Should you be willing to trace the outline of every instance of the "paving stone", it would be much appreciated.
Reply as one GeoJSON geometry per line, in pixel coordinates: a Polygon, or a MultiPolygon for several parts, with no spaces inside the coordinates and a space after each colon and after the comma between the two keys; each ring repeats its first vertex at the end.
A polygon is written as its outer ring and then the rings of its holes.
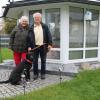
{"type": "MultiPolygon", "coordinates": [[[[32,77],[33,73],[31,73],[31,81],[30,82],[26,84],[25,92],[29,92],[35,90],[48,86],[52,84],[60,83],[60,78],[59,75],[48,75],[47,73],[46,78],[45,80],[41,80],[39,77],[37,81],[36,79],[34,82],[33,78],[32,80],[33,76],[32,77]]],[[[24,94],[24,90],[23,85],[17,85],[15,86],[8,83],[9,84],[0,84],[0,96],[0,100],[4,100],[2,99],[1,98],[4,98],[14,96],[21,94],[24,94]]],[[[0,72],[0,81],[5,80],[7,80],[11,72],[11,70],[7,69],[1,69],[0,72]]],[[[62,76],[62,80],[61,81],[70,80],[71,78],[72,77],[62,76]]]]}

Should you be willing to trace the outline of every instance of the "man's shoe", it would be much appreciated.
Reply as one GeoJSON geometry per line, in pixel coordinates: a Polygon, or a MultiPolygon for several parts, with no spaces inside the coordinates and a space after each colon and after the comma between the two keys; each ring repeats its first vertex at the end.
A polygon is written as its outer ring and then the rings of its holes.
{"type": "Polygon", "coordinates": [[[35,80],[38,79],[38,75],[34,75],[33,79],[35,80]]]}
{"type": "Polygon", "coordinates": [[[45,74],[42,74],[41,77],[41,79],[45,79],[45,74]]]}

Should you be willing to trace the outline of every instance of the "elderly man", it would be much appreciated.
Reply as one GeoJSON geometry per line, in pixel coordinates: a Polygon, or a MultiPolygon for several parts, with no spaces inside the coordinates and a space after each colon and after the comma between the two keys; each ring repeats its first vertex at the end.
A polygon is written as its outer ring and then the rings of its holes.
{"type": "Polygon", "coordinates": [[[29,51],[34,48],[36,47],[40,47],[35,50],[34,51],[34,57],[33,66],[34,68],[33,67],[34,76],[34,80],[35,80],[37,79],[39,75],[38,70],[38,59],[40,54],[41,62],[41,79],[45,79],[46,67],[46,57],[47,51],[49,51],[51,49],[52,45],[52,39],[51,34],[47,25],[41,22],[42,17],[40,13],[36,12],[38,13],[34,13],[33,15],[34,21],[34,23],[31,27],[29,31],[29,37],[28,42],[29,40],[28,44],[29,42],[28,49],[29,51]]]}

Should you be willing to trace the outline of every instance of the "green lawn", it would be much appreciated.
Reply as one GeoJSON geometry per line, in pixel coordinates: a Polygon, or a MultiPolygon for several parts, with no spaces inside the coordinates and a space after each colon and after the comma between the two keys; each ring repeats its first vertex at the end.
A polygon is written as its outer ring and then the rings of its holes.
{"type": "Polygon", "coordinates": [[[7,48],[0,48],[0,62],[7,59],[13,59],[13,54],[11,50],[7,48]]]}
{"type": "Polygon", "coordinates": [[[5,99],[6,100],[100,100],[100,68],[99,70],[91,71],[85,71],[80,73],[73,79],[69,81],[63,82],[65,83],[50,86],[36,91],[31,92],[24,96],[25,95],[18,96],[13,98],[5,99]]]}

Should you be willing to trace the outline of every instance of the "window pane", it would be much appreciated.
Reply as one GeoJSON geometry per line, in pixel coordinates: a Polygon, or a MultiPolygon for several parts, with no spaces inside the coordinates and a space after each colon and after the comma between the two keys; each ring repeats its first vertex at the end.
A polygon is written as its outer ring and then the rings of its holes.
{"type": "Polygon", "coordinates": [[[83,47],[83,43],[84,29],[84,9],[75,7],[70,7],[69,12],[69,47],[72,48],[78,48],[83,47]]]}
{"type": "Polygon", "coordinates": [[[51,51],[47,53],[47,59],[60,59],[60,51],[51,51]]]}
{"type": "Polygon", "coordinates": [[[75,59],[82,59],[83,57],[83,51],[70,51],[69,54],[69,58],[70,60],[75,59]]]}
{"type": "Polygon", "coordinates": [[[86,53],[86,58],[90,58],[97,57],[97,50],[87,50],[86,53]]]}
{"type": "Polygon", "coordinates": [[[48,25],[50,29],[52,35],[53,43],[55,48],[59,48],[60,46],[60,9],[56,8],[57,9],[47,9],[46,12],[46,17],[45,15],[46,19],[46,22],[48,25]]]}
{"type": "Polygon", "coordinates": [[[42,13],[42,11],[40,10],[31,10],[33,11],[29,11],[29,21],[30,27],[32,25],[34,21],[33,18],[33,14],[37,12],[42,13]]]}
{"type": "Polygon", "coordinates": [[[90,10],[92,13],[92,20],[90,21],[86,21],[86,47],[97,47],[98,45],[98,28],[99,24],[98,26],[99,16],[99,12],[95,10],[90,10]]]}

